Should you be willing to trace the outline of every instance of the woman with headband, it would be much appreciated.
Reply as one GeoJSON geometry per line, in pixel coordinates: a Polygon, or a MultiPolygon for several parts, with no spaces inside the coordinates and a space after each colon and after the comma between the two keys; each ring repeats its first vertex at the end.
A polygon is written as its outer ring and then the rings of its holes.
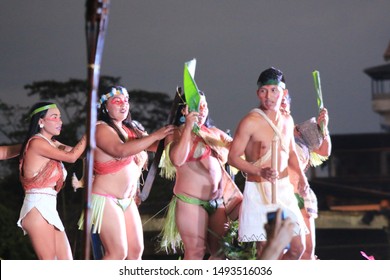
{"type": "MultiPolygon", "coordinates": [[[[131,119],[129,97],[127,90],[123,87],[115,86],[100,98],[99,105],[98,121],[96,129],[96,146],[94,157],[94,178],[92,186],[92,211],[91,215],[92,233],[99,233],[104,250],[103,259],[141,259],[143,251],[143,232],[141,220],[137,205],[134,201],[137,191],[139,179],[146,164],[147,156],[146,150],[155,151],[159,141],[173,132],[173,126],[166,126],[149,135],[137,127],[131,119]]],[[[79,222],[79,229],[83,224],[83,216],[79,222]]]]}
{"type": "Polygon", "coordinates": [[[61,114],[55,103],[47,102],[39,102],[32,107],[30,115],[30,124],[26,139],[23,143],[20,154],[20,180],[25,191],[25,196],[19,219],[17,223],[30,238],[33,247],[38,259],[51,260],[58,259],[62,260],[67,259],[72,259],[72,253],[64,227],[56,208],[57,200],[57,194],[63,186],[67,173],[62,162],[74,163],[82,154],[86,146],[86,139],[84,135],[75,147],[66,146],[53,138],[60,134],[62,126],[61,114]]]}

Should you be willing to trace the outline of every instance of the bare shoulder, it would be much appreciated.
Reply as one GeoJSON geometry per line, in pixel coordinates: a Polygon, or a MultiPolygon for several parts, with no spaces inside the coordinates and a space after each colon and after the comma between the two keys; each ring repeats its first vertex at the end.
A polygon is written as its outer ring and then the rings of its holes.
{"type": "Polygon", "coordinates": [[[243,127],[246,131],[247,130],[252,128],[261,121],[262,117],[258,114],[254,112],[249,112],[248,114],[243,117],[239,123],[239,127],[243,127]]]}
{"type": "Polygon", "coordinates": [[[27,146],[25,151],[24,151],[29,158],[32,159],[44,158],[48,158],[54,153],[53,149],[56,149],[46,140],[40,137],[34,137],[29,140],[28,149],[27,146]]]}
{"type": "Polygon", "coordinates": [[[46,145],[50,145],[48,141],[40,137],[32,137],[29,141],[29,147],[30,149],[34,149],[39,148],[46,145]]]}
{"type": "Polygon", "coordinates": [[[109,128],[110,127],[107,123],[102,121],[98,121],[96,124],[96,130],[101,129],[109,128]]]}
{"type": "Polygon", "coordinates": [[[116,131],[112,127],[105,123],[104,123],[97,125],[95,134],[96,142],[98,147],[101,148],[107,149],[107,147],[110,147],[118,145],[122,145],[123,143],[120,138],[116,131]]]}
{"type": "Polygon", "coordinates": [[[249,139],[258,134],[258,133],[261,129],[262,124],[263,120],[261,116],[259,114],[252,112],[250,112],[242,118],[239,123],[236,129],[233,139],[236,143],[239,142],[245,143],[249,141],[249,139]]]}
{"type": "Polygon", "coordinates": [[[100,123],[97,123],[96,128],[96,132],[97,134],[101,134],[114,133],[115,132],[113,128],[106,123],[104,122],[99,122],[100,123]]]}

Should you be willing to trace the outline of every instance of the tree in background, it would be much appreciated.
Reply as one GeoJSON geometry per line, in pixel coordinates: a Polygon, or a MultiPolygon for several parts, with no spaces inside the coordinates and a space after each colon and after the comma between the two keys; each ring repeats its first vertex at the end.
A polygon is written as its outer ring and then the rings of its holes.
{"type": "MultiPolygon", "coordinates": [[[[19,181],[18,166],[18,158],[0,162],[0,202],[0,209],[3,209],[0,221],[0,258],[7,259],[30,259],[35,257],[28,239],[16,225],[17,220],[24,195],[22,187],[19,181]]],[[[62,82],[50,80],[35,82],[24,87],[27,91],[27,96],[35,99],[55,102],[60,107],[63,123],[62,132],[58,140],[71,145],[75,144],[85,131],[87,111],[87,80],[69,79],[68,81],[62,82]]],[[[143,125],[147,131],[151,132],[165,124],[173,101],[167,94],[155,92],[147,92],[140,90],[132,90],[129,94],[132,117],[143,125]]],[[[65,187],[58,195],[58,210],[63,220],[75,257],[81,244],[81,232],[77,230],[77,222],[82,209],[83,191],[74,192],[71,186],[71,175],[74,171],[81,178],[82,168],[82,160],[72,164],[65,164],[68,174],[65,187]]],[[[7,143],[22,143],[27,132],[27,119],[30,106],[12,105],[0,100],[0,133],[7,143]]],[[[101,76],[99,84],[99,95],[103,93],[112,85],[120,85],[120,77],[101,76]]]]}

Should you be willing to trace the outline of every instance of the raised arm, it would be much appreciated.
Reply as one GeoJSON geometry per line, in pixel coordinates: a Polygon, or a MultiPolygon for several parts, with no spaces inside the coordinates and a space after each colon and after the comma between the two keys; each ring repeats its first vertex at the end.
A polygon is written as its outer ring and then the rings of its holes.
{"type": "Polygon", "coordinates": [[[146,150],[157,141],[162,139],[173,132],[174,126],[167,126],[163,127],[156,131],[142,138],[129,141],[125,143],[122,142],[115,131],[110,127],[106,125],[98,125],[96,131],[96,138],[97,146],[106,153],[114,157],[118,158],[131,156],[136,154],[144,150],[146,150]]]}
{"type": "Polygon", "coordinates": [[[198,112],[191,112],[186,115],[186,119],[184,127],[181,131],[177,130],[174,134],[173,137],[168,139],[168,143],[171,142],[170,152],[169,156],[171,161],[173,165],[177,167],[181,166],[185,163],[188,156],[190,152],[192,132],[193,126],[196,121],[198,116],[198,112]]]}
{"type": "Polygon", "coordinates": [[[330,156],[332,147],[331,138],[330,138],[328,126],[329,122],[328,112],[326,108],[323,108],[319,114],[317,121],[318,124],[323,126],[323,141],[319,148],[313,151],[320,155],[326,157],[330,156]]]}
{"type": "Polygon", "coordinates": [[[86,138],[84,135],[79,142],[75,146],[70,149],[69,148],[65,149],[61,149],[57,147],[54,147],[47,142],[46,140],[37,138],[32,140],[31,139],[30,148],[35,153],[41,156],[52,159],[65,162],[74,163],[83,153],[86,147],[86,138]]]}

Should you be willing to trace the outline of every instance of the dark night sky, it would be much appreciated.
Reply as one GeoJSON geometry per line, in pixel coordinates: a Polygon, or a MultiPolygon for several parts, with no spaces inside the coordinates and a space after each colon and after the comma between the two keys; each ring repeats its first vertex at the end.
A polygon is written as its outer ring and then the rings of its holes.
{"type": "MultiPolygon", "coordinates": [[[[284,72],[293,101],[292,112],[296,122],[304,121],[317,113],[315,94],[311,71],[320,70],[324,103],[330,114],[330,131],[334,134],[380,132],[380,117],[372,111],[370,78],[362,71],[366,68],[384,64],[383,54],[389,42],[390,18],[390,0],[358,1],[354,0],[248,1],[223,0],[219,1],[199,0],[195,1],[181,0],[152,1],[144,0],[112,0],[109,15],[109,21],[102,61],[101,74],[122,77],[122,82],[129,90],[138,89],[168,93],[172,96],[176,85],[182,85],[183,63],[193,58],[197,58],[196,81],[200,89],[206,92],[212,117],[221,130],[229,128],[234,132],[239,120],[252,108],[258,105],[256,94],[256,81],[260,72],[271,66],[279,68],[284,72]]],[[[37,101],[23,96],[27,95],[22,86],[35,81],[50,80],[66,81],[70,78],[86,78],[85,1],[79,0],[61,1],[57,0],[11,1],[2,1],[0,13],[1,51],[0,99],[29,105],[37,101]]]]}

